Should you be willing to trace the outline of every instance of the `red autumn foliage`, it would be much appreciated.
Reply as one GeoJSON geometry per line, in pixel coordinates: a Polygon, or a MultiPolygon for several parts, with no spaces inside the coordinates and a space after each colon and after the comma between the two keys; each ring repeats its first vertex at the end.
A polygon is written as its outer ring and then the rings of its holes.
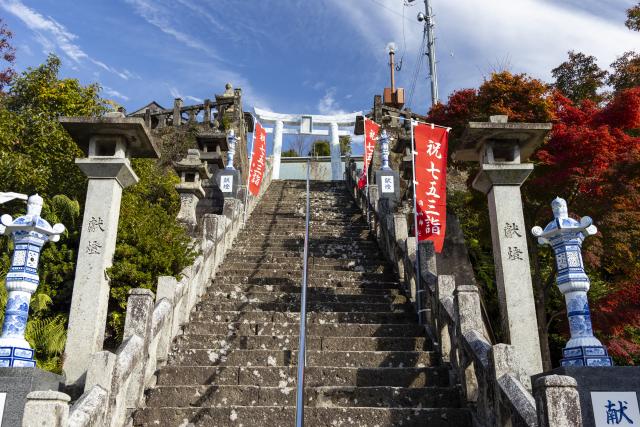
{"type": "Polygon", "coordinates": [[[640,138],[633,135],[640,126],[640,87],[619,92],[608,104],[601,108],[586,100],[579,107],[559,93],[554,94],[556,118],[550,139],[536,154],[539,164],[535,176],[526,187],[537,198],[550,198],[554,192],[568,198],[573,211],[594,217],[601,232],[585,248],[584,258],[593,273],[606,283],[606,293],[592,303],[595,328],[600,331],[612,355],[628,364],[640,363],[640,234],[640,138]]]}
{"type": "MultiPolygon", "coordinates": [[[[439,124],[453,127],[453,137],[460,135],[468,121],[486,121],[491,114],[509,114],[509,121],[552,121],[554,126],[548,140],[535,154],[536,170],[523,188],[523,198],[528,212],[538,212],[533,220],[536,224],[548,221],[550,212],[548,208],[550,201],[558,195],[567,199],[571,211],[593,217],[601,232],[585,241],[584,258],[590,273],[598,287],[596,294],[591,294],[594,327],[617,361],[629,364],[640,364],[640,87],[619,91],[604,107],[587,100],[577,105],[559,92],[549,94],[544,84],[525,76],[499,72],[483,83],[479,90],[467,89],[454,92],[446,104],[435,106],[428,115],[430,119],[439,124]]],[[[554,329],[563,323],[556,323],[554,329]]]]}
{"type": "Polygon", "coordinates": [[[1,60],[10,64],[4,69],[0,69],[0,93],[4,86],[8,85],[15,74],[15,72],[12,67],[15,60],[15,50],[10,43],[13,33],[3,24],[0,18],[0,60],[1,60]]]}

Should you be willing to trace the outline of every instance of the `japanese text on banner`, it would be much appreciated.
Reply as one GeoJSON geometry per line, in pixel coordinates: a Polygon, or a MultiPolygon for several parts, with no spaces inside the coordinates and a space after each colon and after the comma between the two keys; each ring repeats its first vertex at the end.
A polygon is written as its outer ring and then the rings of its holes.
{"type": "Polygon", "coordinates": [[[441,252],[444,242],[446,223],[446,175],[448,140],[448,132],[446,128],[433,127],[427,124],[419,124],[414,127],[415,160],[416,192],[416,210],[419,241],[433,240],[436,252],[441,252]]]}
{"type": "Polygon", "coordinates": [[[254,133],[254,140],[250,167],[249,172],[249,192],[255,196],[259,194],[261,184],[265,170],[266,152],[266,130],[258,123],[256,123],[254,133]]]}
{"type": "Polygon", "coordinates": [[[365,187],[367,179],[368,167],[372,159],[380,128],[380,126],[372,120],[365,118],[364,121],[364,159],[363,172],[358,182],[358,187],[361,189],[365,187]]]}

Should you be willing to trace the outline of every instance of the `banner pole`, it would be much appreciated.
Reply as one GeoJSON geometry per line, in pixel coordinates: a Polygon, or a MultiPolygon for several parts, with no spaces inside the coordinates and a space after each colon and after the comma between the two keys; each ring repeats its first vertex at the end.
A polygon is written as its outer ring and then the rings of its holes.
{"type": "Polygon", "coordinates": [[[255,135],[257,120],[254,124],[254,131],[252,137],[251,149],[251,153],[249,157],[249,165],[246,184],[245,193],[244,209],[243,216],[243,224],[246,224],[247,209],[249,189],[251,173],[251,169],[252,159],[254,154],[255,142],[255,135]]]}
{"type": "Polygon", "coordinates": [[[368,224],[370,220],[369,217],[369,206],[370,202],[369,191],[369,178],[368,174],[369,162],[368,157],[369,157],[367,149],[367,120],[365,117],[364,122],[364,159],[365,161],[363,166],[366,179],[366,207],[365,211],[368,224]]]}
{"type": "Polygon", "coordinates": [[[414,228],[416,256],[416,260],[415,264],[416,270],[415,282],[416,290],[416,303],[418,314],[418,322],[423,325],[422,312],[422,296],[420,272],[419,234],[418,227],[418,209],[416,193],[416,183],[415,157],[418,153],[415,149],[414,134],[414,120],[411,118],[411,140],[412,162],[413,188],[414,214],[414,228]]]}

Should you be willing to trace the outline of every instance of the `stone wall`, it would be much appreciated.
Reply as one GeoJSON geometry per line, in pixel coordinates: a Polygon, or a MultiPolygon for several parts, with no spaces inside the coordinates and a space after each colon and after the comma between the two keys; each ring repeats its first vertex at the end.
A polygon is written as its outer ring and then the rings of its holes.
{"type": "Polygon", "coordinates": [[[451,366],[452,381],[460,385],[462,395],[472,413],[475,426],[580,426],[580,406],[575,380],[569,377],[556,376],[553,380],[535,381],[533,396],[531,380],[524,372],[513,346],[500,343],[491,345],[482,318],[479,292],[473,277],[461,230],[455,215],[447,214],[447,236],[442,254],[436,255],[430,242],[420,243],[420,277],[416,276],[416,238],[408,236],[407,216],[390,211],[378,200],[377,187],[369,187],[369,197],[357,187],[358,177],[354,163],[347,166],[346,187],[366,214],[370,227],[386,257],[394,266],[414,306],[424,308],[425,331],[435,343],[444,362],[451,366]],[[438,274],[439,268],[450,274],[438,274]],[[571,406],[573,411],[562,411],[571,406]]]}
{"type": "Polygon", "coordinates": [[[86,378],[84,392],[70,407],[68,394],[51,391],[32,392],[28,395],[23,418],[23,426],[71,427],[106,426],[117,427],[127,425],[132,413],[144,403],[144,391],[155,385],[157,368],[166,364],[171,345],[175,337],[182,333],[182,327],[189,322],[190,313],[210,285],[215,274],[238,233],[268,187],[271,180],[271,164],[269,160],[260,193],[257,197],[251,196],[247,197],[247,210],[245,216],[243,191],[239,199],[226,199],[223,215],[205,214],[201,220],[200,235],[193,242],[201,247],[201,254],[192,265],[183,270],[179,279],[167,276],[159,277],[156,296],[150,290],[137,288],[131,290],[128,299],[123,341],[115,353],[103,351],[93,354],[86,378]]]}

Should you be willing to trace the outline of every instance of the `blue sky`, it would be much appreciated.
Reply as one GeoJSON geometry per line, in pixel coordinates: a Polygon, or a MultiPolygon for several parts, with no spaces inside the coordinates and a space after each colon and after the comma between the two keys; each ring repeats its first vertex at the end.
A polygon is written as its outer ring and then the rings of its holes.
{"type": "MultiPolygon", "coordinates": [[[[223,91],[226,81],[243,88],[245,109],[256,106],[286,113],[328,114],[370,109],[374,95],[388,84],[386,44],[396,42],[399,58],[404,53],[403,69],[397,75],[398,85],[410,89],[423,28],[414,17],[423,7],[423,0],[417,0],[407,7],[402,0],[110,0],[0,0],[0,15],[13,32],[19,71],[42,63],[49,52],[56,52],[63,60],[62,76],[79,78],[83,83],[99,82],[103,88],[103,96],[117,101],[132,111],[153,100],[169,108],[175,96],[181,96],[188,105],[223,91]]],[[[431,0],[436,16],[438,65],[441,97],[445,98],[454,89],[477,86],[492,69],[507,67],[515,72],[523,72],[550,81],[550,70],[565,59],[567,50],[572,49],[595,55],[604,68],[625,51],[640,48],[640,33],[633,33],[624,27],[625,11],[635,0],[431,0]]],[[[425,61],[417,79],[411,105],[414,111],[425,113],[429,103],[429,86],[425,61]]]]}

